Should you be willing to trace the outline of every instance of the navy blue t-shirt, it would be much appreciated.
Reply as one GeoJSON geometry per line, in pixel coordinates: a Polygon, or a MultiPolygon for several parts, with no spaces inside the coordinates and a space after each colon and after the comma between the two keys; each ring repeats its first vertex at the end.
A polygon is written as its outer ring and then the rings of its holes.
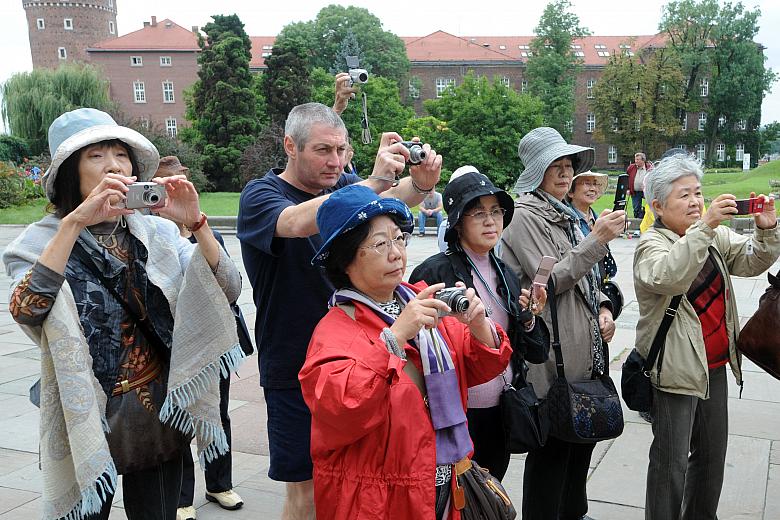
{"type": "MultiPolygon", "coordinates": [[[[327,310],[327,302],[335,288],[326,280],[323,269],[311,265],[311,259],[323,243],[319,234],[304,238],[286,238],[274,237],[279,216],[284,209],[314,199],[314,195],[300,190],[278,177],[282,170],[270,170],[263,178],[254,180],[247,184],[241,194],[237,224],[237,236],[241,243],[243,262],[253,290],[253,296],[257,311],[255,331],[261,385],[266,388],[279,389],[300,387],[297,375],[305,360],[308,344],[314,329],[327,310]]],[[[335,186],[322,192],[326,194],[362,180],[359,176],[344,173],[335,186]]]]}

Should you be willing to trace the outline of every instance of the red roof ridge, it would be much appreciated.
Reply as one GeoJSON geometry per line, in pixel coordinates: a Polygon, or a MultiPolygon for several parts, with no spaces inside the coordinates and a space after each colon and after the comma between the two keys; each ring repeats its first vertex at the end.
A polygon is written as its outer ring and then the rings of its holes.
{"type": "Polygon", "coordinates": [[[100,41],[88,47],[87,51],[96,51],[163,50],[200,51],[196,34],[174,22],[170,18],[166,18],[153,25],[146,25],[142,28],[118,37],[100,41]]]}

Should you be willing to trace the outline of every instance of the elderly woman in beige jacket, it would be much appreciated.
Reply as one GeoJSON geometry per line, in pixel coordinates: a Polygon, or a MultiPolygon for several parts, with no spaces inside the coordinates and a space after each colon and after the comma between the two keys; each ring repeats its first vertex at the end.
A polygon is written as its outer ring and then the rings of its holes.
{"type": "Polygon", "coordinates": [[[642,235],[634,255],[634,285],[640,310],[635,344],[642,356],[647,356],[656,331],[674,295],[684,295],[667,335],[664,355],[652,370],[653,396],[653,442],[650,449],[646,496],[646,520],[692,519],[715,519],[723,478],[728,432],[727,384],[726,365],[730,365],[738,385],[742,384],[741,357],[736,348],[739,320],[730,276],[756,276],[767,270],[780,255],[780,240],[773,198],[765,198],[763,212],[753,215],[757,229],[752,237],[739,235],[719,223],[738,214],[734,195],[724,193],[713,200],[705,214],[701,186],[702,172],[700,162],[685,153],[663,158],[646,181],[645,195],[656,218],[655,225],[642,235]]]}
{"type": "MultiPolygon", "coordinates": [[[[519,177],[515,189],[520,195],[515,202],[515,211],[512,221],[502,235],[502,259],[519,277],[521,288],[529,288],[542,256],[552,256],[558,260],[551,275],[555,283],[560,337],[567,379],[574,381],[586,380],[609,369],[603,341],[611,341],[615,328],[609,300],[600,291],[600,278],[597,264],[608,252],[606,244],[623,232],[626,213],[605,211],[595,222],[590,234],[584,236],[574,210],[563,201],[570,188],[574,175],[591,169],[594,161],[594,149],[569,144],[552,128],[543,127],[532,130],[520,141],[518,152],[525,168],[519,177]]],[[[574,444],[550,437],[544,447],[527,454],[524,473],[522,516],[524,520],[579,520],[587,517],[586,479],[594,443],[574,444]]],[[[528,377],[540,397],[544,397],[556,375],[555,360],[552,356],[546,363],[529,366],[528,377]]],[[[550,324],[549,305],[543,311],[544,320],[550,324]]]]}

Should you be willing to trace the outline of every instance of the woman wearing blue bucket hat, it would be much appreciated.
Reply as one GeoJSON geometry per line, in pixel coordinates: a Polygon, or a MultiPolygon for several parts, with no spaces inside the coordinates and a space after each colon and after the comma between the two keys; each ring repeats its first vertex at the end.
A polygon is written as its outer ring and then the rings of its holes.
{"type": "Polygon", "coordinates": [[[107,113],[84,107],[61,115],[48,128],[52,163],[41,181],[54,212],[30,226],[4,250],[3,260],[12,282],[9,312],[41,349],[40,410],[41,429],[40,452],[43,483],[42,518],[108,519],[119,473],[123,476],[124,509],[130,520],[169,520],[175,518],[181,480],[181,452],[195,435],[201,456],[208,461],[229,449],[219,416],[219,374],[233,370],[243,356],[237,338],[234,318],[229,306],[240,294],[240,275],[214,237],[200,208],[196,189],[184,176],[173,176],[133,188],[134,181],[150,181],[160,160],[156,148],[142,134],[118,125],[107,113]],[[175,222],[186,225],[198,239],[198,246],[181,237],[175,222]],[[140,201],[169,219],[152,216],[133,208],[140,201]],[[129,193],[141,187],[138,201],[129,193]]]}
{"type": "Polygon", "coordinates": [[[405,204],[398,199],[382,198],[366,187],[355,185],[336,191],[318,210],[317,221],[324,243],[312,262],[323,267],[336,290],[331,299],[331,308],[315,329],[299,379],[305,400],[312,414],[311,450],[314,467],[316,518],[460,518],[456,508],[450,506],[453,465],[471,455],[472,448],[465,417],[467,388],[492,379],[507,366],[511,352],[506,334],[487,318],[484,305],[472,289],[464,290],[461,299],[447,303],[433,297],[445,284],[413,286],[402,282],[406,266],[406,249],[414,219],[405,204]]]}

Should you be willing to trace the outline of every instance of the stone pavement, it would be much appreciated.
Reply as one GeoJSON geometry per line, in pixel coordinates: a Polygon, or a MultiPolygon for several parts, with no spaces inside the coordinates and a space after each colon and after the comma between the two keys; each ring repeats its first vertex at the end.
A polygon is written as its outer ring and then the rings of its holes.
{"type": "MultiPolygon", "coordinates": [[[[738,399],[738,389],[731,383],[729,405],[730,432],[725,481],[718,513],[720,520],[780,520],[780,383],[747,361],[744,366],[746,380],[742,400],[738,399]]],[[[27,399],[28,387],[37,379],[39,370],[38,351],[7,313],[7,289],[9,280],[2,271],[0,284],[0,520],[39,519],[40,476],[38,465],[38,411],[27,399]]],[[[205,501],[202,472],[196,471],[196,504],[199,520],[268,520],[280,518],[285,486],[267,478],[268,458],[265,410],[262,391],[258,384],[257,362],[255,356],[245,362],[233,378],[231,392],[231,417],[233,428],[233,478],[236,491],[244,497],[245,505],[240,511],[227,512],[205,501]]],[[[643,518],[644,492],[648,448],[652,436],[650,428],[637,414],[625,409],[626,425],[624,434],[614,441],[599,443],[593,457],[589,479],[590,515],[599,520],[638,520],[643,518]]],[[[617,239],[612,246],[619,267],[618,282],[624,292],[626,304],[612,348],[612,376],[619,382],[620,358],[626,355],[634,340],[634,328],[638,315],[631,279],[631,262],[636,240],[617,239]]],[[[758,299],[767,285],[765,276],[749,279],[733,279],[743,323],[755,311],[758,299]]],[[[521,499],[524,456],[513,456],[504,484],[518,505],[521,499]]],[[[420,262],[436,251],[435,237],[413,238],[409,248],[408,273],[420,262]]],[[[246,284],[239,300],[249,325],[253,325],[255,316],[250,287],[246,284]]],[[[0,225],[0,249],[4,248],[23,228],[0,225]]],[[[241,258],[238,240],[226,233],[225,240],[231,256],[240,266],[241,258]]],[[[115,501],[111,519],[125,519],[120,490],[115,501]]]]}

